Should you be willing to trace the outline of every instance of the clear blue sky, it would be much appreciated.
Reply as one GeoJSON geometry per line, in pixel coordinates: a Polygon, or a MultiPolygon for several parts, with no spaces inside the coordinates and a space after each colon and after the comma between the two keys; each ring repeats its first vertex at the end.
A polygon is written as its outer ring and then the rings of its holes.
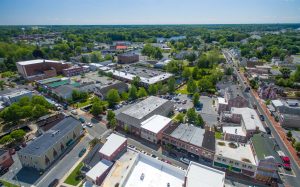
{"type": "Polygon", "coordinates": [[[300,23],[300,0],[0,0],[0,25],[24,25],[29,24],[33,25],[76,24],[170,24],[219,24],[242,23],[300,23]]]}

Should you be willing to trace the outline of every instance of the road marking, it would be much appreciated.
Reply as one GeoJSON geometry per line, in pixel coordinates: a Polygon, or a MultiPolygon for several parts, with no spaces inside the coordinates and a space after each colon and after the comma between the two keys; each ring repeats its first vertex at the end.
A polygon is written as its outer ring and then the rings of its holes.
{"type": "Polygon", "coordinates": [[[281,173],[277,173],[280,175],[288,176],[292,177],[296,177],[297,176],[293,174],[281,173]]]}

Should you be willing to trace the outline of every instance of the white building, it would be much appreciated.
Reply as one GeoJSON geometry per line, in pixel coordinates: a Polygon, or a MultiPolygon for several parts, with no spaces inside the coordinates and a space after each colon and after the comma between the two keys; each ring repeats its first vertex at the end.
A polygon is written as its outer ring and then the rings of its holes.
{"type": "Polygon", "coordinates": [[[18,102],[21,98],[26,96],[30,98],[32,97],[32,91],[21,89],[23,90],[19,90],[0,96],[0,100],[1,100],[6,103],[10,105],[15,102],[18,102]]]}
{"type": "Polygon", "coordinates": [[[164,130],[165,129],[167,128],[170,123],[171,123],[172,119],[159,115],[153,115],[153,116],[149,118],[141,123],[141,137],[145,139],[154,143],[157,143],[162,140],[162,134],[164,130]]]}
{"type": "Polygon", "coordinates": [[[121,136],[113,133],[108,137],[107,136],[107,140],[105,143],[99,151],[100,157],[107,160],[112,161],[119,157],[127,148],[127,138],[121,136]]]}
{"type": "Polygon", "coordinates": [[[257,168],[257,164],[251,146],[248,144],[242,144],[230,142],[229,141],[217,140],[216,143],[216,151],[213,165],[217,167],[224,168],[226,168],[234,172],[241,173],[245,175],[252,176],[254,176],[255,172],[257,168]]]}

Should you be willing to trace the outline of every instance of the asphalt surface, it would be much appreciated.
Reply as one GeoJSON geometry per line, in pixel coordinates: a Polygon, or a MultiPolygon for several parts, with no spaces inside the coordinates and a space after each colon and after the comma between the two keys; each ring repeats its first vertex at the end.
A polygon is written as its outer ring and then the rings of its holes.
{"type": "MultiPolygon", "coordinates": [[[[290,186],[296,187],[300,186],[300,182],[299,178],[300,174],[300,171],[296,163],[289,152],[285,146],[283,142],[275,130],[269,119],[266,117],[265,121],[266,125],[270,128],[272,134],[276,142],[284,153],[291,158],[291,162],[292,168],[294,175],[280,175],[280,177],[284,183],[290,186]]],[[[267,116],[261,107],[259,103],[251,92],[250,92],[246,94],[243,94],[250,102],[251,105],[255,104],[260,114],[267,116]]],[[[238,71],[237,71],[236,67],[232,67],[234,68],[234,72],[237,76],[239,81],[243,88],[243,90],[247,87],[238,71]]]]}

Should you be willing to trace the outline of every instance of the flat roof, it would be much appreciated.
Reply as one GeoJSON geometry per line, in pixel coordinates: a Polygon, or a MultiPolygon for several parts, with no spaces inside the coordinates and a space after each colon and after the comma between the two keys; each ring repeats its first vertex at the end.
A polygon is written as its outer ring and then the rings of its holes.
{"type": "Polygon", "coordinates": [[[226,133],[231,134],[235,134],[241,136],[246,136],[246,132],[244,132],[242,127],[240,126],[223,126],[222,129],[223,127],[223,132],[226,133]]]}
{"type": "Polygon", "coordinates": [[[221,104],[228,104],[228,103],[225,98],[220,97],[216,98],[218,99],[218,103],[221,104]]]}
{"type": "MultiPolygon", "coordinates": [[[[140,81],[143,83],[149,84],[153,84],[158,82],[169,78],[173,76],[173,74],[169,73],[165,73],[155,76],[149,78],[143,77],[140,76],[140,81]]],[[[137,76],[138,75],[136,75],[126,72],[114,70],[109,70],[108,72],[114,73],[113,74],[113,75],[124,78],[129,80],[133,80],[133,78],[137,76]]]]}
{"type": "Polygon", "coordinates": [[[187,124],[180,124],[171,134],[172,137],[178,139],[182,140],[182,141],[190,143],[197,146],[202,147],[203,139],[204,139],[205,129],[204,129],[187,124]]]}
{"type": "Polygon", "coordinates": [[[244,122],[244,123],[246,130],[256,130],[258,128],[260,131],[265,132],[266,132],[264,127],[255,110],[250,108],[244,107],[246,108],[238,108],[232,107],[231,109],[231,113],[238,114],[240,114],[241,115],[244,122]]]}
{"type": "Polygon", "coordinates": [[[98,177],[102,176],[113,164],[113,163],[107,160],[103,159],[101,161],[96,164],[93,168],[86,173],[86,176],[90,178],[95,181],[96,181],[98,177]]]}
{"type": "Polygon", "coordinates": [[[131,172],[127,177],[127,179],[123,185],[125,187],[166,187],[169,182],[170,186],[171,187],[182,187],[184,183],[185,173],[185,171],[175,167],[169,164],[153,158],[149,156],[143,154],[139,154],[138,160],[136,161],[134,166],[131,172]],[[144,178],[142,180],[141,177],[143,174],[144,178]]]}
{"type": "Polygon", "coordinates": [[[168,100],[153,96],[150,96],[144,100],[134,105],[123,112],[121,112],[129,116],[133,117],[137,119],[141,119],[152,112],[159,107],[167,102],[168,102],[168,100]]]}
{"type": "Polygon", "coordinates": [[[154,133],[158,133],[159,132],[169,124],[172,120],[172,119],[159,115],[153,115],[153,116],[149,118],[141,123],[141,128],[142,128],[154,133]]]}
{"type": "Polygon", "coordinates": [[[206,166],[192,161],[192,163],[191,161],[187,170],[187,174],[186,176],[187,178],[186,183],[186,187],[224,187],[225,177],[225,172],[206,166]]]}
{"type": "Polygon", "coordinates": [[[127,142],[127,138],[121,136],[114,133],[111,134],[111,135],[107,137],[107,141],[105,143],[99,151],[99,153],[101,153],[105,155],[109,156],[115,152],[115,150],[117,150],[126,140],[127,142]]]}
{"type": "Polygon", "coordinates": [[[31,155],[40,156],[45,153],[48,149],[52,148],[55,144],[61,141],[61,139],[65,137],[65,135],[71,131],[73,131],[76,127],[80,126],[81,128],[81,122],[75,118],[71,116],[68,116],[54,126],[45,133],[33,141],[25,147],[18,152],[23,153],[31,155]]]}
{"type": "Polygon", "coordinates": [[[21,61],[17,62],[18,64],[23,65],[29,65],[34,64],[47,62],[58,63],[64,63],[61,61],[49,60],[37,59],[35,60],[21,61]]]}
{"type": "Polygon", "coordinates": [[[271,100],[272,104],[276,107],[279,107],[284,105],[282,101],[280,100],[271,100]]]}
{"type": "Polygon", "coordinates": [[[215,155],[219,155],[224,157],[240,161],[241,162],[250,163],[244,160],[246,160],[246,159],[250,161],[251,164],[256,165],[256,160],[255,160],[253,152],[250,145],[248,144],[239,144],[228,141],[220,140],[216,140],[216,151],[215,155]],[[236,148],[232,148],[231,149],[230,144],[234,144],[238,146],[236,148]],[[224,145],[221,143],[219,142],[223,142],[224,144],[224,145]],[[221,144],[223,145],[220,145],[221,144]]]}
{"type": "Polygon", "coordinates": [[[6,94],[2,96],[5,97],[11,98],[15,97],[30,93],[31,93],[33,92],[28,90],[22,89],[21,90],[17,90],[6,94]]]}

